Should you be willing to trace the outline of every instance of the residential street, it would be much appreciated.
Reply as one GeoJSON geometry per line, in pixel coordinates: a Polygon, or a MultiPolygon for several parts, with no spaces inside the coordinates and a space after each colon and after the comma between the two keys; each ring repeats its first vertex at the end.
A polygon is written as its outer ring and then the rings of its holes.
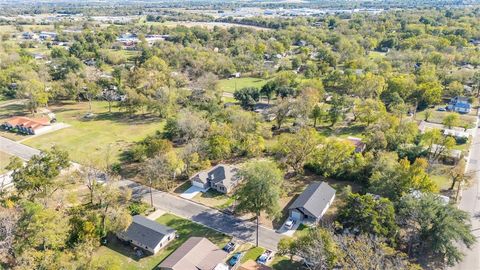
{"type": "MultiPolygon", "coordinates": [[[[154,191],[153,196],[153,201],[156,208],[194,221],[203,225],[214,229],[248,242],[255,243],[255,223],[242,220],[231,215],[225,214],[221,212],[173,195],[165,192],[158,191],[154,191]]],[[[264,227],[260,227],[259,234],[259,245],[266,248],[276,250],[278,242],[283,236],[270,229],[264,227]]],[[[120,185],[130,187],[133,191],[133,195],[140,197],[146,202],[150,204],[150,196],[147,187],[129,180],[122,180],[120,185]]]]}
{"type": "Polygon", "coordinates": [[[40,153],[40,151],[36,149],[30,147],[0,136],[0,151],[4,152],[11,155],[19,157],[25,160],[29,160],[32,156],[40,153]]]}
{"type": "MultiPolygon", "coordinates": [[[[471,217],[472,233],[477,237],[477,241],[480,241],[480,183],[479,185],[480,177],[480,129],[477,128],[473,137],[469,162],[467,165],[467,173],[470,172],[473,179],[472,185],[463,191],[461,200],[459,204],[459,208],[470,213],[471,217]]],[[[451,269],[466,270],[476,270],[480,269],[480,243],[477,242],[472,248],[471,250],[464,248],[465,256],[464,260],[453,268],[451,269]]]]}

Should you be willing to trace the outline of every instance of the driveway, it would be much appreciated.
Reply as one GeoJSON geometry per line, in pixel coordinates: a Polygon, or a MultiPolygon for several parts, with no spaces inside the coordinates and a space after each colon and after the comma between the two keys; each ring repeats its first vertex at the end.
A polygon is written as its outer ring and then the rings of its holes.
{"type": "Polygon", "coordinates": [[[199,187],[195,186],[192,185],[191,187],[186,190],[181,194],[179,195],[183,198],[188,199],[192,199],[197,195],[202,192],[202,193],[207,191],[207,189],[203,189],[199,187]]]}
{"type": "Polygon", "coordinates": [[[40,151],[36,149],[30,147],[0,136],[0,151],[4,152],[11,155],[19,157],[25,160],[29,160],[31,157],[40,153],[40,151]]]}
{"type": "Polygon", "coordinates": [[[278,233],[284,236],[288,236],[292,237],[293,236],[295,232],[298,228],[301,223],[301,221],[297,220],[294,225],[293,225],[291,229],[287,229],[285,226],[285,224],[288,220],[288,218],[287,218],[282,225],[278,231],[277,229],[277,233],[278,233]]]}
{"type": "MultiPolygon", "coordinates": [[[[234,216],[226,214],[214,209],[209,208],[185,199],[158,190],[153,192],[153,201],[155,207],[162,210],[193,221],[244,241],[255,243],[255,231],[256,225],[252,222],[243,220],[234,216]]],[[[268,249],[277,250],[277,245],[279,241],[283,236],[270,229],[260,226],[259,229],[259,245],[268,249]]],[[[149,188],[129,180],[123,180],[118,184],[130,188],[133,192],[133,196],[143,199],[146,203],[150,201],[149,188]]]]}

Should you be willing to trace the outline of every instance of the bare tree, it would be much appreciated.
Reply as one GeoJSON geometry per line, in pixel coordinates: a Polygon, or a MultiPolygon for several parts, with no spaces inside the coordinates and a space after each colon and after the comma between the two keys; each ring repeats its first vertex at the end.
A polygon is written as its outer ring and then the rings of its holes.
{"type": "Polygon", "coordinates": [[[13,246],[15,237],[15,233],[17,228],[17,222],[19,218],[18,212],[14,209],[9,209],[0,207],[0,262],[7,262],[13,258],[13,246]]]}

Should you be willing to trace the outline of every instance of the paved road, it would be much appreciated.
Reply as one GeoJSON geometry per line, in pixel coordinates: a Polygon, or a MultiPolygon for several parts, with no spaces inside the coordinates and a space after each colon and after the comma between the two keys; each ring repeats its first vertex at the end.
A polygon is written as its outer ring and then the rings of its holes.
{"type": "Polygon", "coordinates": [[[478,242],[471,249],[463,248],[463,251],[466,255],[462,262],[451,269],[466,270],[480,270],[480,182],[480,129],[477,128],[474,134],[471,149],[469,161],[467,165],[467,172],[473,177],[473,181],[472,185],[463,191],[461,200],[459,204],[459,208],[468,212],[471,216],[472,232],[476,237],[478,242]]]}
{"type": "Polygon", "coordinates": [[[0,151],[19,157],[25,160],[29,160],[32,156],[40,153],[40,151],[36,149],[30,147],[11,140],[0,136],[0,151]]]}
{"type": "MultiPolygon", "coordinates": [[[[168,193],[156,190],[153,194],[154,207],[194,221],[242,240],[255,243],[255,223],[243,220],[216,210],[173,195],[168,193]]],[[[26,160],[30,159],[34,155],[40,153],[40,151],[0,136],[0,150],[12,155],[14,155],[26,160]]],[[[259,227],[259,245],[269,249],[276,250],[277,243],[283,236],[268,228],[259,227]]],[[[119,185],[127,186],[133,190],[134,196],[140,197],[150,204],[150,199],[148,187],[129,180],[122,180],[119,185]]]]}
{"type": "MultiPolygon", "coordinates": [[[[173,195],[168,193],[156,190],[153,194],[153,202],[155,207],[164,211],[172,213],[181,217],[186,218],[244,241],[255,243],[255,223],[249,221],[245,221],[234,216],[226,214],[216,210],[173,195]]],[[[266,248],[276,250],[278,242],[283,236],[268,228],[259,227],[259,245],[266,248]]],[[[133,191],[134,196],[141,197],[145,202],[150,203],[150,195],[147,187],[129,180],[122,180],[120,185],[130,187],[133,191]]]]}

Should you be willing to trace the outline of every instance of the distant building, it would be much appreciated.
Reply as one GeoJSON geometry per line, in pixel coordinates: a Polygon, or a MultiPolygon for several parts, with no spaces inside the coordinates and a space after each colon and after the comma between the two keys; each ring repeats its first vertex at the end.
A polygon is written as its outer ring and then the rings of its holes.
{"type": "Polygon", "coordinates": [[[47,117],[34,119],[26,117],[15,117],[8,119],[0,125],[2,128],[8,130],[30,135],[34,135],[46,131],[51,128],[50,119],[47,117]]]}
{"type": "Polygon", "coordinates": [[[366,148],[366,144],[362,142],[362,139],[360,138],[352,137],[348,137],[347,140],[351,142],[355,147],[355,153],[362,153],[366,148]]]}
{"type": "Polygon", "coordinates": [[[224,266],[223,262],[227,256],[228,253],[219,248],[207,239],[202,237],[191,237],[183,244],[178,248],[157,267],[161,270],[209,270],[220,269],[224,266]]]}
{"type": "Polygon", "coordinates": [[[57,35],[58,34],[54,32],[50,32],[42,31],[41,33],[40,31],[39,38],[43,40],[50,39],[56,39],[57,35]]]}
{"type": "Polygon", "coordinates": [[[468,99],[469,98],[457,96],[451,100],[447,106],[447,110],[462,113],[470,113],[471,109],[471,105],[468,99]]]}
{"type": "Polygon", "coordinates": [[[289,215],[292,219],[308,223],[318,223],[323,216],[326,212],[332,203],[335,197],[336,190],[329,185],[325,182],[313,182],[307,187],[289,207],[289,215]]]}
{"type": "Polygon", "coordinates": [[[207,189],[212,188],[218,191],[218,192],[226,194],[230,192],[241,182],[242,178],[237,174],[239,169],[230,165],[220,164],[207,171],[203,171],[198,173],[190,179],[192,185],[199,187],[203,189],[207,189]]]}
{"type": "Polygon", "coordinates": [[[128,242],[137,247],[154,254],[161,250],[163,248],[171,241],[175,239],[176,230],[158,223],[143,216],[137,215],[132,218],[134,219],[126,231],[118,233],[117,237],[123,241],[128,242]]]}

